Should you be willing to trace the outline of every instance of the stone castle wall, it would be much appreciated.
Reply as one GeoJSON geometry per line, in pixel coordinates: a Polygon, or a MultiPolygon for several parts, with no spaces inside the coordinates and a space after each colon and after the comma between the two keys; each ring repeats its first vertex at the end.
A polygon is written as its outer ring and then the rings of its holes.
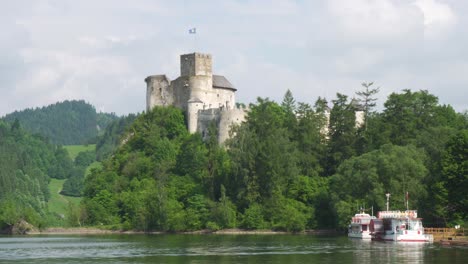
{"type": "Polygon", "coordinates": [[[245,121],[247,111],[245,110],[247,109],[239,108],[235,108],[225,111],[221,111],[219,123],[218,138],[218,142],[224,142],[228,139],[230,138],[230,131],[233,123],[234,124],[239,124],[245,121]]]}
{"type": "MultiPolygon", "coordinates": [[[[192,53],[180,55],[180,71],[181,76],[172,81],[165,75],[156,75],[148,76],[145,80],[147,84],[147,110],[151,109],[155,106],[175,106],[185,111],[187,120],[188,131],[191,133],[199,132],[205,139],[208,135],[208,128],[211,123],[215,123],[218,129],[218,142],[222,143],[229,138],[230,127],[234,124],[239,124],[245,120],[247,109],[236,108],[235,94],[236,90],[224,76],[213,75],[212,70],[212,58],[210,54],[192,53]]],[[[364,112],[356,111],[356,127],[362,126],[364,121],[364,112]]],[[[328,124],[330,116],[329,110],[326,113],[327,125],[323,127],[322,133],[328,134],[328,124]]]]}
{"type": "Polygon", "coordinates": [[[206,135],[209,124],[214,121],[218,128],[218,139],[220,143],[224,142],[229,136],[229,132],[230,126],[234,123],[240,123],[245,119],[245,110],[235,108],[235,89],[224,76],[212,75],[212,57],[208,54],[193,53],[180,56],[180,68],[181,76],[172,81],[164,75],[153,75],[146,78],[147,88],[147,110],[151,109],[155,106],[174,106],[180,108],[186,112],[188,130],[192,133],[199,132],[203,135],[206,135]]]}
{"type": "Polygon", "coordinates": [[[214,123],[218,129],[218,142],[222,143],[226,141],[230,136],[230,131],[233,124],[239,124],[245,121],[246,113],[246,109],[240,108],[227,109],[223,108],[216,109],[212,109],[202,110],[198,112],[198,131],[205,140],[209,135],[208,130],[211,123],[214,123]]]}

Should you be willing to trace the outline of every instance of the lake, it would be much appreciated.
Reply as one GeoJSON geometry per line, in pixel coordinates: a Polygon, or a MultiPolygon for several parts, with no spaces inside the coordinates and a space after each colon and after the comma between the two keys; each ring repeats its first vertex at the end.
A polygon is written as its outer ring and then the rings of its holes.
{"type": "Polygon", "coordinates": [[[468,263],[468,248],[445,247],[437,244],[399,244],[391,242],[374,242],[348,239],[347,237],[327,237],[307,235],[94,235],[90,236],[0,236],[0,263],[260,263],[264,264],[273,263],[426,263],[468,263]]]}

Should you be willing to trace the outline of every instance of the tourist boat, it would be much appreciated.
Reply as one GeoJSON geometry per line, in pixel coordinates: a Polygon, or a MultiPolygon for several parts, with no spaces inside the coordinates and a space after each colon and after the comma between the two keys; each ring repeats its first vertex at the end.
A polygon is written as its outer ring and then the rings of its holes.
{"type": "Polygon", "coordinates": [[[405,211],[382,211],[378,213],[377,219],[372,219],[370,222],[370,232],[372,240],[383,241],[408,242],[433,242],[433,235],[425,234],[422,223],[422,219],[417,217],[417,210],[407,210],[405,211]]]}
{"type": "Polygon", "coordinates": [[[371,221],[372,220],[377,218],[368,214],[362,211],[353,217],[352,216],[351,222],[348,228],[348,237],[352,238],[367,239],[371,239],[371,235],[369,229],[369,225],[371,221]]]}

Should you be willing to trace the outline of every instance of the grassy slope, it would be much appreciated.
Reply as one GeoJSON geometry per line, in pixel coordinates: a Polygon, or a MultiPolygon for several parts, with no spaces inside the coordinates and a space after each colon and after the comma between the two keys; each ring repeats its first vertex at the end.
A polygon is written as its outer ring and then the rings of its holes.
{"type": "MultiPolygon", "coordinates": [[[[49,211],[56,213],[60,215],[66,215],[68,208],[69,202],[70,202],[78,206],[82,198],[78,197],[73,197],[61,195],[60,192],[66,179],[58,180],[60,179],[51,179],[49,185],[49,189],[51,196],[48,202],[49,211]]],[[[95,145],[69,145],[64,147],[69,153],[70,157],[74,160],[79,153],[85,151],[91,150],[95,150],[95,145]]],[[[95,168],[100,166],[100,162],[94,162],[88,167],[86,171],[86,175],[88,174],[91,168],[95,168]]]]}
{"type": "Polygon", "coordinates": [[[88,145],[72,145],[64,146],[65,150],[66,148],[71,158],[73,161],[79,153],[85,151],[90,151],[95,150],[96,146],[95,144],[90,144],[88,145]]]}
{"type": "Polygon", "coordinates": [[[51,196],[48,202],[49,211],[52,212],[62,215],[65,215],[68,209],[68,205],[70,201],[72,203],[76,205],[80,204],[81,198],[77,197],[64,196],[59,193],[62,189],[63,184],[65,181],[64,179],[58,180],[60,179],[51,179],[50,183],[49,184],[49,189],[51,196]]]}

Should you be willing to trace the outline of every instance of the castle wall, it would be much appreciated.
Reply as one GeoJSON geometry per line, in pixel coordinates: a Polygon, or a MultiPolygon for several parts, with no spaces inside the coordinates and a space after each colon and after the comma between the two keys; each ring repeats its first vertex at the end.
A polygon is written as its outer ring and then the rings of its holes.
{"type": "Polygon", "coordinates": [[[222,109],[214,109],[200,110],[198,113],[198,127],[197,131],[202,135],[203,139],[206,139],[208,135],[208,130],[211,123],[214,122],[218,129],[218,142],[221,144],[230,137],[229,133],[231,129],[233,124],[239,124],[245,120],[246,114],[246,110],[241,108],[228,109],[230,110],[222,109]]]}
{"type": "Polygon", "coordinates": [[[198,75],[196,76],[189,76],[188,78],[190,98],[188,102],[187,118],[188,128],[190,133],[194,133],[197,131],[198,117],[198,111],[204,109],[206,104],[207,99],[206,94],[212,90],[212,77],[205,75],[198,75]]]}
{"type": "Polygon", "coordinates": [[[172,93],[174,98],[173,102],[173,106],[180,108],[184,110],[187,110],[187,102],[189,101],[190,97],[190,90],[189,86],[188,77],[186,76],[182,76],[173,81],[172,81],[171,85],[172,93]]]}
{"type": "Polygon", "coordinates": [[[192,76],[201,75],[212,76],[212,60],[211,55],[207,54],[193,53],[189,54],[181,55],[180,59],[181,71],[181,76],[192,76]]]}
{"type": "Polygon", "coordinates": [[[356,124],[356,128],[358,128],[364,125],[365,119],[365,112],[363,111],[357,111],[355,112],[356,124]]]}
{"type": "Polygon", "coordinates": [[[245,120],[247,113],[245,109],[241,108],[235,108],[230,110],[222,111],[221,110],[220,115],[218,129],[218,142],[222,143],[226,141],[230,137],[229,133],[233,124],[239,124],[245,121],[245,120]]]}
{"type": "Polygon", "coordinates": [[[211,123],[214,122],[217,127],[219,127],[219,121],[221,109],[208,109],[206,110],[200,110],[198,113],[198,117],[197,132],[199,132],[202,136],[204,140],[207,139],[208,135],[208,130],[211,123]]]}
{"type": "Polygon", "coordinates": [[[147,111],[157,105],[165,106],[172,105],[174,100],[170,85],[171,81],[164,75],[154,75],[146,78],[145,81],[147,84],[147,95],[146,93],[147,111]]]}
{"type": "Polygon", "coordinates": [[[187,121],[187,127],[189,132],[191,133],[195,133],[199,130],[198,129],[199,111],[202,110],[203,104],[200,100],[194,99],[196,100],[190,100],[187,104],[187,109],[186,113],[187,121]]]}
{"type": "Polygon", "coordinates": [[[235,106],[235,95],[234,91],[227,89],[213,88],[209,90],[211,91],[206,91],[204,95],[204,102],[205,100],[206,109],[215,108],[233,109],[235,106]]]}
{"type": "Polygon", "coordinates": [[[212,62],[211,55],[196,53],[181,55],[180,59],[181,63],[181,76],[171,82],[165,75],[156,75],[147,77],[145,80],[147,84],[147,111],[157,105],[162,106],[172,105],[186,111],[187,123],[187,127],[190,133],[200,132],[206,138],[209,125],[213,122],[218,126],[218,139],[220,143],[229,137],[229,130],[232,123],[241,123],[245,118],[244,110],[235,108],[235,89],[224,76],[215,75],[216,87],[213,87],[212,62]]]}

